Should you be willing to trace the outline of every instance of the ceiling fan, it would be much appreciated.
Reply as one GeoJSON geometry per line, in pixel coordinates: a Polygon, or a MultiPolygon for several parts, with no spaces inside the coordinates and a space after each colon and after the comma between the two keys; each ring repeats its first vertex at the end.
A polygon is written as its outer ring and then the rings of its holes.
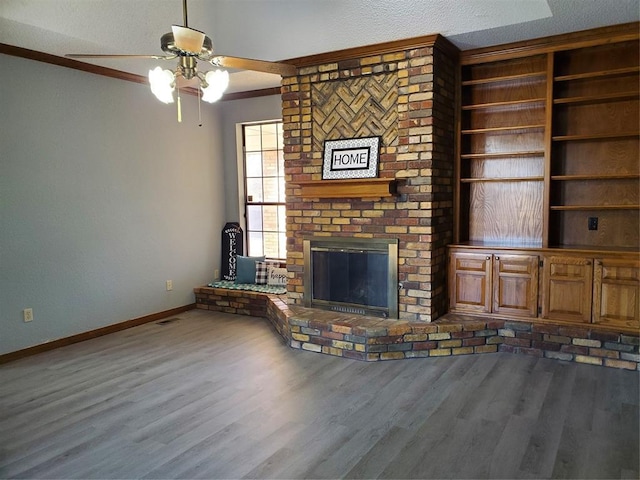
{"type": "MultiPolygon", "coordinates": [[[[227,70],[219,70],[204,72],[198,70],[198,61],[208,63],[216,67],[221,67],[256,71],[287,76],[296,74],[296,67],[291,64],[220,55],[214,53],[212,40],[202,32],[188,27],[188,21],[187,0],[183,0],[183,26],[173,25],[172,31],[161,36],[160,43],[165,55],[96,54],[66,54],[70,58],[120,58],[127,59],[146,58],[162,60],[179,59],[175,71],[163,69],[159,67],[149,71],[149,79],[152,91],[161,102],[168,103],[173,103],[173,94],[179,77],[189,80],[195,78],[199,79],[200,88],[198,94],[202,91],[202,100],[212,103],[220,99],[228,84],[229,79],[227,70]]],[[[180,99],[178,89],[178,121],[181,120],[179,103],[180,99]]]]}

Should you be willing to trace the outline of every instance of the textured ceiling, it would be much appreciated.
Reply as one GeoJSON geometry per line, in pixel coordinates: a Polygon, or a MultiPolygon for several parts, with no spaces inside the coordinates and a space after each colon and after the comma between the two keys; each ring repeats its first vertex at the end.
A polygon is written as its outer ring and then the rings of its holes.
{"type": "MultiPolygon", "coordinates": [[[[640,0],[189,0],[189,26],[206,32],[212,39],[216,53],[267,60],[280,60],[436,33],[442,34],[463,50],[640,20],[640,0]]],[[[0,42],[57,55],[68,53],[105,53],[160,54],[159,39],[174,24],[183,24],[182,0],[0,0],[0,42]]],[[[230,91],[243,91],[279,85],[279,77],[251,72],[232,72],[230,91]]],[[[109,60],[94,63],[142,75],[158,64],[159,60],[109,60]]]]}

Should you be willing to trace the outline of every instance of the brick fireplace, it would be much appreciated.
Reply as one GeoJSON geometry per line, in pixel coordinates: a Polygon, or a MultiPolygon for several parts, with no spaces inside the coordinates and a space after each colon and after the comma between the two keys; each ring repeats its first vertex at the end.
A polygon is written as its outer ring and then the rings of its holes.
{"type": "Polygon", "coordinates": [[[387,44],[383,53],[375,46],[298,59],[298,76],[284,78],[282,87],[287,205],[287,264],[289,275],[287,300],[290,305],[304,305],[304,278],[303,239],[310,236],[398,239],[398,319],[429,322],[446,313],[446,245],[453,240],[453,219],[454,129],[457,49],[442,37],[435,35],[414,39],[395,50],[387,44]],[[354,194],[343,198],[305,197],[298,182],[321,180],[324,141],[365,137],[380,136],[379,177],[397,180],[397,196],[364,198],[354,194]]]}

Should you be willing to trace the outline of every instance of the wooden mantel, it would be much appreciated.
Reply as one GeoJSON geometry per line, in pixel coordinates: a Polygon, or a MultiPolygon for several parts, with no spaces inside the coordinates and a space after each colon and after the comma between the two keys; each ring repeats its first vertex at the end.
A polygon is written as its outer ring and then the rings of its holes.
{"type": "Polygon", "coordinates": [[[301,186],[302,198],[357,198],[388,197],[397,195],[397,182],[395,178],[359,178],[357,179],[333,180],[318,180],[291,182],[301,186]]]}

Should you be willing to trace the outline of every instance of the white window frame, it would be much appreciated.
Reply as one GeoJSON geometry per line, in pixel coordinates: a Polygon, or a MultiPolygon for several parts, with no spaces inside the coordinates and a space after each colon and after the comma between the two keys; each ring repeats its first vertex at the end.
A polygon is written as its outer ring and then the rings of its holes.
{"type": "MultiPolygon", "coordinates": [[[[247,210],[248,202],[247,202],[245,161],[244,140],[244,127],[252,125],[261,125],[273,123],[282,123],[281,119],[266,120],[251,122],[236,123],[236,142],[237,160],[238,182],[238,200],[239,222],[244,234],[245,254],[249,254],[250,243],[247,223],[247,210]]],[[[269,256],[268,258],[277,260],[286,261],[286,253],[284,257],[273,257],[269,256]]],[[[280,231],[286,234],[286,224],[280,226],[280,231]]],[[[275,202],[276,203],[285,206],[285,202],[275,202]]],[[[272,205],[274,202],[264,202],[272,205]]],[[[286,243],[284,246],[286,250],[286,243]]]]}

